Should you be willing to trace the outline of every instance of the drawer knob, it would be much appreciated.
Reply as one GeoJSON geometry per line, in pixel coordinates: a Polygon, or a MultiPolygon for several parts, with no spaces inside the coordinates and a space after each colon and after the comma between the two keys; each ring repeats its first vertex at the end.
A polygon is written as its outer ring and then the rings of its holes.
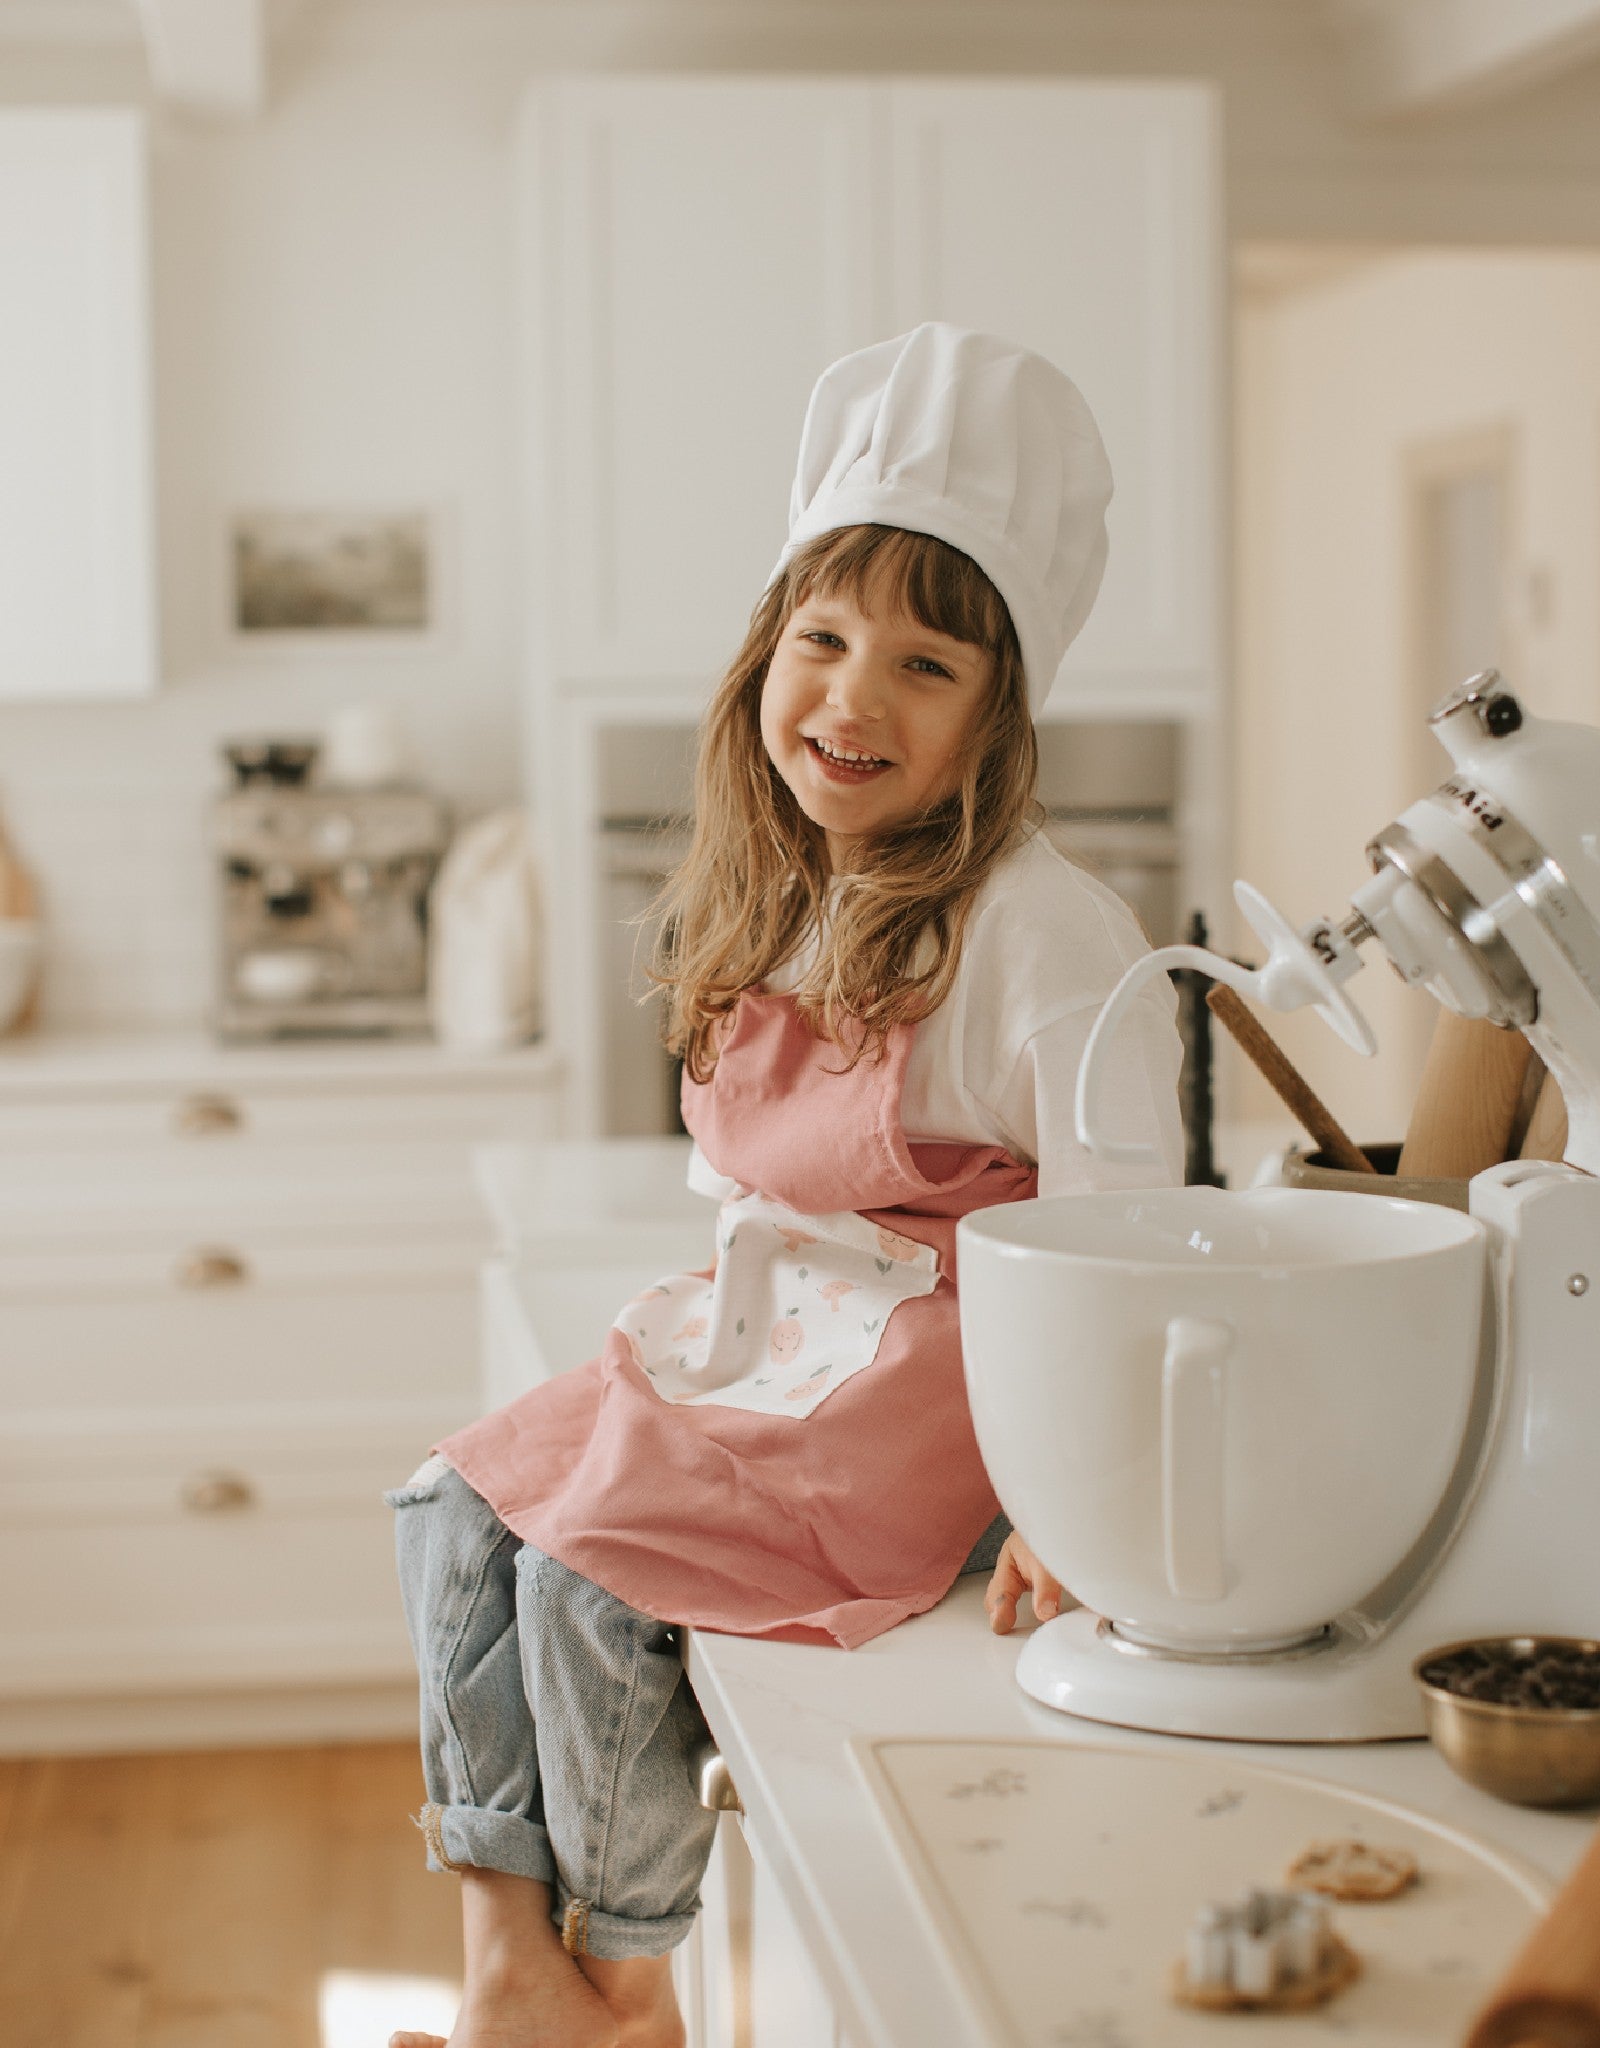
{"type": "Polygon", "coordinates": [[[253,1487],[237,1473],[217,1470],[199,1473],[184,1481],[180,1490],[181,1504],[187,1511],[203,1514],[226,1513],[255,1505],[256,1496],[253,1487]]]}
{"type": "Polygon", "coordinates": [[[701,1806],[713,1812],[729,1811],[742,1813],[744,1809],[722,1754],[713,1741],[708,1739],[699,1744],[690,1754],[689,1766],[701,1806]]]}
{"type": "Polygon", "coordinates": [[[192,1290],[216,1289],[244,1284],[249,1279],[249,1269],[243,1258],[226,1248],[200,1247],[187,1253],[180,1259],[176,1271],[177,1285],[192,1290]]]}
{"type": "Polygon", "coordinates": [[[240,1106],[229,1097],[215,1092],[198,1091],[181,1098],[174,1111],[172,1120],[175,1131],[182,1136],[200,1136],[237,1131],[242,1127],[244,1119],[240,1106]]]}

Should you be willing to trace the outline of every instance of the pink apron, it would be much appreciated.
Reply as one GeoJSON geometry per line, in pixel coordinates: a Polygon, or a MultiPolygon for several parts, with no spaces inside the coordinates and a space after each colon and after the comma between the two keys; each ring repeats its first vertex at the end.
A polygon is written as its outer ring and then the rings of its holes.
{"type": "Polygon", "coordinates": [[[954,1279],[956,1221],[968,1211],[1033,1195],[1037,1176],[995,1147],[907,1142],[899,1110],[911,1031],[895,1031],[885,1056],[843,1073],[838,1048],[815,1038],[786,995],[744,995],[709,1084],[684,1084],[684,1118],[713,1168],[755,1193],[724,1207],[718,1273],[663,1283],[622,1313],[598,1360],[546,1383],[446,1440],[438,1450],[517,1535],[628,1603],[658,1618],[730,1633],[858,1645],[938,1601],[998,1509],[974,1439],[964,1388],[954,1279]],[[749,1324],[715,1294],[736,1267],[735,1234],[772,1261],[776,1321],[749,1324]],[[699,1288],[709,1313],[685,1316],[677,1290],[699,1288]],[[739,1353],[736,1384],[717,1363],[739,1353]],[[896,1289],[885,1310],[874,1289],[896,1289]]]}

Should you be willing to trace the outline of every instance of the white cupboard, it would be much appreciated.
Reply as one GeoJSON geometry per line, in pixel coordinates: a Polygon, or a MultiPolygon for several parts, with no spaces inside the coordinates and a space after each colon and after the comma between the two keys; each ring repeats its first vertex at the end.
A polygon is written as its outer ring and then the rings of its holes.
{"type": "Polygon", "coordinates": [[[526,107],[518,162],[525,218],[525,359],[541,618],[539,685],[561,687],[599,679],[710,679],[726,664],[781,546],[798,431],[814,377],[837,355],[935,317],[1006,334],[1051,356],[1079,382],[1101,425],[1119,484],[1107,589],[1068,668],[1162,696],[1207,690],[1215,672],[1221,273],[1219,147],[1213,91],[1185,83],[655,78],[561,80],[536,88],[526,107]]]}
{"type": "Polygon", "coordinates": [[[807,396],[819,366],[873,338],[876,316],[872,254],[870,96],[860,87],[764,79],[727,81],[655,79],[567,81],[536,94],[524,134],[524,191],[539,213],[545,254],[530,282],[548,376],[544,586],[558,622],[551,657],[561,678],[713,676],[727,660],[785,536],[786,484],[807,396]]]}
{"type": "Polygon", "coordinates": [[[1111,457],[1117,492],[1108,516],[1111,545],[1105,580],[1087,625],[1067,657],[1058,709],[1096,688],[1109,695],[1120,689],[1205,703],[1216,669],[1221,232],[1214,106],[1209,91],[1181,84],[994,83],[981,87],[907,82],[890,88],[891,332],[934,318],[1006,334],[1061,364],[1088,397],[1111,457]]]}
{"type": "Polygon", "coordinates": [[[0,109],[0,699],[110,698],[147,693],[157,680],[146,141],[144,117],[134,109],[0,109]]]}
{"type": "Polygon", "coordinates": [[[394,1576],[391,1519],[380,1497],[479,1407],[478,1275],[488,1234],[472,1165],[472,1145],[486,1136],[544,1139],[554,1130],[553,1068],[536,1048],[505,1063],[453,1069],[433,1048],[387,1052],[388,1083],[351,1090],[296,1079],[295,1049],[229,1055],[213,1054],[198,1086],[168,1089],[130,1051],[120,1078],[110,1057],[74,1075],[67,1060],[0,1075],[0,1729],[0,1751],[401,1733],[415,1724],[415,1678],[394,1576]]]}
{"type": "Polygon", "coordinates": [[[1222,781],[1223,386],[1220,140],[1215,90],[1193,82],[658,77],[549,80],[529,94],[519,132],[525,505],[528,513],[528,776],[554,874],[548,942],[551,1035],[573,1072],[575,1129],[607,1130],[606,1009],[618,951],[607,928],[602,756],[617,728],[691,728],[778,556],[806,394],[836,355],[933,317],[1010,334],[1056,360],[1077,380],[1101,424],[1117,479],[1110,564],[1100,603],[1065,666],[1047,718],[1167,721],[1181,734],[1174,829],[1184,906],[1224,907],[1228,797],[1222,781]]]}
{"type": "Polygon", "coordinates": [[[805,1942],[773,1868],[744,1818],[724,1813],[701,1891],[703,1909],[686,1941],[673,1954],[674,1981],[685,2022],[688,2048],[851,2048],[851,2044],[805,1942]]]}

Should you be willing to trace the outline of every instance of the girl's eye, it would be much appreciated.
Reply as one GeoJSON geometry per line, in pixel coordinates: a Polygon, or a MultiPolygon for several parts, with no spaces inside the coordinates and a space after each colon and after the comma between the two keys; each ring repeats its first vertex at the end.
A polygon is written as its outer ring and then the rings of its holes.
{"type": "Polygon", "coordinates": [[[920,672],[935,675],[949,679],[952,673],[946,666],[928,657],[914,657],[911,665],[920,672]]]}
{"type": "Polygon", "coordinates": [[[819,629],[803,631],[801,637],[814,643],[843,649],[844,643],[841,637],[834,633],[819,629]]]}

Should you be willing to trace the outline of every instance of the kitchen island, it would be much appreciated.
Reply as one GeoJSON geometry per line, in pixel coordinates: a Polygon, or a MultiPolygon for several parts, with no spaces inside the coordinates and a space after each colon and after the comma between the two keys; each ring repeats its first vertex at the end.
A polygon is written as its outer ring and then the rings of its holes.
{"type": "MultiPolygon", "coordinates": [[[[1022,1633],[994,1638],[982,1607],[983,1577],[971,1576],[931,1611],[852,1652],[692,1632],[685,1643],[688,1673],[744,1811],[728,1819],[706,1888],[706,1921],[680,1959],[692,2044],[723,2048],[971,2048],[1035,2039],[1085,2048],[1147,2048],[1148,2039],[1106,2002],[1062,2007],[1059,2025],[1037,2037],[998,2028],[949,1915],[904,1833],[886,1821],[875,1745],[949,1742],[969,1761],[975,1745],[1046,1745],[1173,1760],[1176,1785],[1198,1758],[1232,1797],[1262,1770],[1311,1778],[1350,1796],[1347,1813],[1385,1840],[1384,1816],[1359,1802],[1384,1800],[1509,1859],[1508,1908],[1464,1965],[1460,1957],[1419,1954],[1413,2010],[1459,2006],[1467,1986],[1420,1973],[1467,1968],[1490,1982],[1517,1947],[1536,1905],[1582,1853],[1594,1819],[1507,1806],[1461,1783],[1425,1742],[1332,1746],[1222,1744],[1144,1735],[1075,1720],[1034,1704],[1014,1683],[1022,1633]]],[[[683,1141],[631,1141],[627,1146],[482,1147],[478,1181],[496,1221],[501,1252],[487,1273],[495,1399],[578,1361],[629,1291],[675,1263],[661,1255],[709,1234],[709,1208],[682,1188],[683,1141]]],[[[1144,1927],[1132,1899],[1061,1901],[1066,1920],[1044,1917],[1020,1931],[1042,1971],[1057,1966],[1086,1927],[1097,1939],[1123,1941],[1134,1988],[1181,1943],[1183,1924],[1144,1927]]],[[[1374,2030],[1338,2007],[1294,2022],[1171,2014],[1172,2040],[1221,2040],[1242,2031],[1257,2048],[1287,2037],[1350,2030],[1361,2040],[1455,2042],[1459,2026],[1406,2021],[1374,2030]]],[[[1148,1842],[1152,1870],[1173,1858],[1189,1809],[1179,1804],[1148,1842]]],[[[1449,1899],[1451,1844],[1441,1837],[1434,1900],[1449,1899]]],[[[1370,1984],[1349,1995],[1355,2016],[1380,1982],[1376,1960],[1370,1984]]],[[[1074,1868],[1071,1820],[1061,1831],[1061,1870],[1074,1868]]],[[[991,1826],[972,1846],[998,1848],[1002,1829],[991,1826]]],[[[1362,1946],[1362,1909],[1347,1938],[1362,1946]]],[[[1394,1815],[1388,1835],[1416,1823],[1394,1815]]]]}

